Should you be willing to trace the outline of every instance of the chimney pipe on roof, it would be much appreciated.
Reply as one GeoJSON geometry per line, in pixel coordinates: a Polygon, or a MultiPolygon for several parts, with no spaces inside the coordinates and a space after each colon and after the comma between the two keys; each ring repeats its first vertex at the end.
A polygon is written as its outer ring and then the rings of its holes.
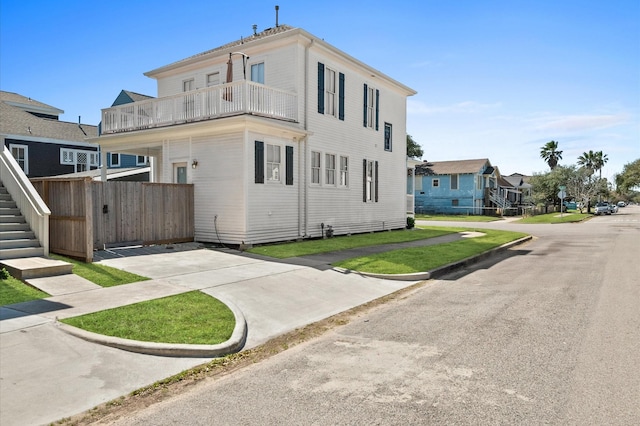
{"type": "Polygon", "coordinates": [[[257,24],[253,24],[252,27],[254,35],[254,36],[257,35],[257,24]]]}
{"type": "Polygon", "coordinates": [[[279,6],[277,5],[275,6],[276,16],[276,29],[279,26],[278,21],[278,16],[279,6]]]}

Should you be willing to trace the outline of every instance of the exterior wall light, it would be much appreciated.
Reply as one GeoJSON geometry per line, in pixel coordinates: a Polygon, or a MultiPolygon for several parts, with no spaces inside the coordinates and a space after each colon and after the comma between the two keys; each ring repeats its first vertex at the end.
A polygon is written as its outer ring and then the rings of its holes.
{"type": "Polygon", "coordinates": [[[193,160],[191,165],[192,169],[196,169],[198,165],[198,161],[195,159],[193,160]]]}

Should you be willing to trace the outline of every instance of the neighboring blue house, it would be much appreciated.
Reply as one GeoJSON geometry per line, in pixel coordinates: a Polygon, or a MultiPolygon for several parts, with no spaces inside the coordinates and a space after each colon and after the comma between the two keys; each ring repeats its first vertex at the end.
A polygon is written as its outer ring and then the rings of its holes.
{"type": "MultiPolygon", "coordinates": [[[[107,168],[111,169],[114,168],[124,168],[145,167],[149,165],[149,156],[114,153],[109,152],[107,155],[107,168]]],[[[113,103],[112,107],[150,99],[153,99],[153,97],[125,90],[122,90],[113,103]]],[[[102,122],[99,126],[99,132],[101,133],[102,122]]]]}
{"type": "Polygon", "coordinates": [[[425,162],[415,167],[415,207],[417,213],[462,214],[475,214],[494,213],[497,208],[505,207],[499,195],[498,178],[499,174],[497,169],[493,167],[488,159],[433,162],[425,162]]]}

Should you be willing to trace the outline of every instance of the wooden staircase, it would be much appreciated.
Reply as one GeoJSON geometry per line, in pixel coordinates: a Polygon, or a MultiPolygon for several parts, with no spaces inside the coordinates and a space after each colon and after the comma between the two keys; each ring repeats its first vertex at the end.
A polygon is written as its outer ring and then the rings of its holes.
{"type": "Polygon", "coordinates": [[[71,273],[72,264],[67,263],[45,257],[44,249],[41,245],[5,187],[0,183],[0,268],[5,267],[11,275],[19,279],[25,279],[50,276],[67,274],[71,273]]]}

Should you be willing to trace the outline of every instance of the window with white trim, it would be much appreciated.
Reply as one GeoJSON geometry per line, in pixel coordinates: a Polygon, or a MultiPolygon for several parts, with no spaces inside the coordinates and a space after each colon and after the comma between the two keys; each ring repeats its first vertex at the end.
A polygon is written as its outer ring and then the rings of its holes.
{"type": "Polygon", "coordinates": [[[372,87],[365,83],[364,85],[363,100],[363,106],[364,110],[363,115],[363,126],[372,129],[377,131],[379,126],[379,90],[372,87]]]}
{"type": "Polygon", "coordinates": [[[335,179],[336,175],[336,156],[333,154],[325,154],[325,172],[326,170],[325,183],[328,185],[335,185],[336,181],[335,179]]]}
{"type": "Polygon", "coordinates": [[[432,182],[432,187],[439,187],[440,179],[433,179],[432,182]]]}
{"type": "Polygon", "coordinates": [[[374,128],[375,99],[375,89],[369,86],[367,89],[367,103],[366,101],[367,108],[367,112],[366,119],[367,127],[374,128]]]}
{"type": "Polygon", "coordinates": [[[374,161],[365,159],[363,161],[363,202],[378,202],[378,182],[379,178],[378,173],[378,161],[374,161]]]}
{"type": "Polygon", "coordinates": [[[458,188],[458,176],[457,174],[453,174],[451,175],[450,184],[450,189],[453,190],[457,190],[458,188]]]}
{"type": "Polygon", "coordinates": [[[109,154],[110,160],[110,166],[113,167],[119,167],[120,165],[120,154],[118,153],[111,153],[109,154]]]}
{"type": "Polygon", "coordinates": [[[320,184],[321,157],[320,152],[312,151],[311,154],[311,184],[320,184]]]}
{"type": "Polygon", "coordinates": [[[220,73],[218,72],[213,72],[215,73],[211,73],[206,76],[206,86],[208,87],[215,86],[220,84],[220,73]]]}
{"type": "Polygon", "coordinates": [[[99,155],[97,151],[82,150],[78,150],[66,148],[60,148],[60,164],[74,166],[74,172],[79,172],[89,170],[93,168],[97,168],[99,165],[99,155]]]}
{"type": "Polygon", "coordinates": [[[389,123],[385,123],[384,126],[384,150],[387,151],[391,152],[392,150],[392,125],[389,123]]]}
{"type": "Polygon", "coordinates": [[[482,184],[483,178],[480,176],[476,176],[476,188],[477,190],[481,190],[482,188],[482,184]]]}
{"type": "Polygon", "coordinates": [[[148,157],[143,155],[137,155],[136,158],[136,165],[139,166],[146,166],[148,163],[148,157]]]}
{"type": "Polygon", "coordinates": [[[28,174],[28,145],[9,144],[9,149],[12,155],[20,167],[21,167],[25,174],[28,174]]]}
{"type": "Polygon", "coordinates": [[[267,180],[271,182],[280,182],[281,180],[280,174],[281,156],[281,147],[277,145],[266,144],[267,151],[266,170],[267,176],[267,180]]]}
{"type": "Polygon", "coordinates": [[[348,157],[344,156],[340,156],[340,175],[339,186],[344,187],[348,187],[349,180],[348,177],[348,157]]]}
{"type": "Polygon", "coordinates": [[[264,75],[264,62],[253,64],[251,66],[251,81],[256,82],[262,84],[264,84],[265,80],[264,75]]]}
{"type": "Polygon", "coordinates": [[[333,70],[326,67],[325,88],[325,94],[326,98],[325,105],[325,114],[329,115],[336,116],[337,107],[336,84],[336,72],[333,70]]]}

